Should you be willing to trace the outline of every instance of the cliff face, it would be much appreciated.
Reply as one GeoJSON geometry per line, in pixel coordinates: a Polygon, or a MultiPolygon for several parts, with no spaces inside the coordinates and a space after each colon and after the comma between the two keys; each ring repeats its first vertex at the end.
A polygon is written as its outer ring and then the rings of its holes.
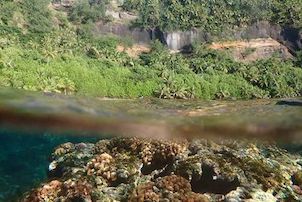
{"type": "MultiPolygon", "coordinates": [[[[112,19],[112,22],[106,24],[101,22],[96,23],[95,30],[95,34],[99,35],[110,34],[116,35],[122,37],[126,37],[130,38],[135,42],[141,44],[149,44],[153,39],[158,39],[163,43],[167,45],[167,47],[173,50],[180,50],[191,45],[193,42],[204,42],[219,41],[219,39],[226,40],[247,40],[261,38],[271,38],[286,46],[293,55],[297,51],[302,49],[302,31],[289,27],[281,27],[278,25],[272,25],[268,22],[265,21],[259,22],[247,27],[239,28],[229,31],[225,31],[218,36],[213,36],[203,30],[194,28],[186,31],[176,31],[168,32],[156,29],[157,30],[143,30],[139,28],[132,28],[130,23],[138,17],[135,14],[127,12],[121,9],[123,2],[122,0],[112,0],[107,8],[106,15],[112,19]]],[[[57,7],[71,7],[76,0],[57,0],[52,3],[57,7]]]]}
{"type": "MultiPolygon", "coordinates": [[[[226,31],[225,33],[221,33],[220,37],[224,36],[223,40],[248,40],[262,38],[271,38],[277,41],[282,44],[288,48],[290,52],[294,52],[302,49],[302,32],[296,29],[288,27],[283,27],[276,25],[272,25],[265,21],[259,22],[247,27],[241,28],[236,29],[238,30],[226,31]]],[[[218,41],[219,41],[219,37],[212,36],[211,34],[207,33],[202,30],[194,29],[190,29],[192,30],[185,31],[167,32],[163,32],[161,41],[164,41],[170,49],[177,50],[181,49],[191,44],[195,41],[203,42],[218,41]]]]}
{"type": "MultiPolygon", "coordinates": [[[[136,43],[150,43],[151,40],[158,39],[165,44],[172,50],[180,50],[190,45],[196,41],[201,42],[210,42],[214,40],[216,41],[217,37],[209,35],[210,34],[198,29],[193,29],[185,31],[181,31],[165,32],[160,30],[156,30],[152,31],[142,30],[138,28],[130,28],[130,26],[121,22],[117,23],[112,23],[106,24],[98,23],[96,26],[96,34],[114,34],[122,37],[126,36],[133,39],[136,43]]],[[[259,22],[251,26],[232,31],[232,33],[222,33],[221,36],[227,36],[222,40],[247,40],[261,38],[271,38],[277,41],[289,49],[289,52],[294,53],[297,51],[302,49],[302,32],[296,29],[288,27],[283,28],[277,25],[271,25],[267,22],[259,22]]]]}
{"type": "Polygon", "coordinates": [[[146,31],[138,28],[130,28],[128,25],[119,23],[118,24],[114,24],[110,23],[105,24],[101,22],[99,22],[96,24],[95,33],[97,35],[116,35],[124,38],[126,37],[132,39],[135,43],[142,44],[148,44],[150,43],[152,39],[151,32],[146,31]]]}

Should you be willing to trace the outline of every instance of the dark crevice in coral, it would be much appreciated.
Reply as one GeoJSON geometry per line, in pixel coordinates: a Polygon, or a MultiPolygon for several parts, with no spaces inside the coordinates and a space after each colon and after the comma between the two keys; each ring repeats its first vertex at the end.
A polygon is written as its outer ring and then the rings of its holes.
{"type": "Polygon", "coordinates": [[[75,202],[86,202],[86,200],[84,198],[80,197],[72,197],[74,198],[70,198],[70,199],[66,201],[75,202]]]}
{"type": "Polygon", "coordinates": [[[48,172],[47,174],[49,179],[54,179],[63,177],[64,171],[64,169],[60,166],[57,167],[57,168],[53,170],[48,172]]]}
{"type": "Polygon", "coordinates": [[[149,165],[144,165],[141,170],[141,171],[143,175],[148,175],[152,173],[153,171],[158,170],[165,168],[165,166],[166,166],[168,165],[160,162],[157,162],[159,163],[155,162],[149,165]]]}
{"type": "Polygon", "coordinates": [[[156,178],[158,178],[168,176],[171,174],[172,169],[173,170],[172,166],[173,168],[172,164],[169,164],[165,166],[159,173],[154,176],[156,178]]]}
{"type": "Polygon", "coordinates": [[[117,187],[122,184],[124,183],[125,184],[129,183],[129,180],[128,179],[124,179],[118,178],[118,179],[110,184],[111,187],[117,187]]]}
{"type": "Polygon", "coordinates": [[[295,174],[291,176],[291,180],[293,184],[294,185],[301,186],[302,184],[302,172],[301,171],[297,171],[299,172],[293,173],[295,174]]]}
{"type": "Polygon", "coordinates": [[[207,165],[203,165],[202,168],[202,175],[200,179],[197,179],[193,178],[191,182],[192,188],[193,191],[197,193],[205,193],[222,194],[224,195],[228,193],[233,190],[236,190],[240,185],[240,183],[238,179],[231,180],[231,181],[226,179],[220,178],[215,179],[216,174],[215,173],[213,167],[207,165]]]}

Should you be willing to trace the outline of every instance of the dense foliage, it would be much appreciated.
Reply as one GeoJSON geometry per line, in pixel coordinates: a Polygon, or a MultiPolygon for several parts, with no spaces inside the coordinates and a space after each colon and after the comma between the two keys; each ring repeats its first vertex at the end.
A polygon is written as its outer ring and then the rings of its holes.
{"type": "Polygon", "coordinates": [[[26,43],[20,43],[19,37],[0,37],[0,85],[37,91],[54,92],[69,94],[75,93],[85,95],[119,97],[157,96],[163,98],[192,98],[215,99],[241,98],[245,99],[271,97],[286,97],[300,95],[302,88],[302,69],[294,66],[294,62],[284,62],[274,58],[249,64],[237,63],[223,53],[207,49],[203,46],[196,47],[193,54],[189,56],[184,56],[180,54],[172,54],[158,42],[154,43],[150,52],[141,55],[139,59],[130,58],[125,52],[116,52],[116,45],[122,42],[115,38],[105,38],[83,39],[77,36],[75,32],[71,30],[53,31],[46,35],[39,41],[30,41],[26,43]]]}
{"type": "Polygon", "coordinates": [[[105,18],[106,5],[108,4],[108,0],[106,1],[94,1],[80,0],[75,3],[75,4],[71,9],[69,16],[71,21],[78,22],[83,24],[87,24],[89,22],[95,22],[97,21],[105,18]]]}
{"type": "MultiPolygon", "coordinates": [[[[104,18],[104,14],[107,1],[90,1],[80,0],[66,13],[57,11],[49,6],[50,0],[26,0],[18,1],[6,0],[0,2],[0,86],[7,86],[29,90],[98,96],[125,97],[155,96],[165,98],[242,99],[273,97],[287,97],[301,95],[302,85],[301,53],[294,61],[282,61],[276,58],[262,60],[249,64],[236,62],[226,54],[208,49],[204,45],[195,46],[191,55],[173,54],[157,41],[153,44],[150,52],[142,54],[137,58],[130,57],[124,52],[118,52],[116,48],[118,44],[130,45],[114,37],[106,37],[96,38],[86,32],[92,23],[104,18]]],[[[281,14],[286,6],[274,7],[278,12],[263,8],[264,4],[271,7],[277,0],[265,3],[255,0],[255,2],[239,1],[247,5],[239,13],[234,11],[239,5],[224,1],[213,1],[209,4],[202,1],[184,1],[133,0],[125,2],[124,9],[132,10],[136,7],[141,7],[139,21],[143,27],[150,29],[159,26],[169,29],[178,28],[184,29],[190,26],[207,26],[215,28],[229,24],[238,25],[261,19],[273,19],[281,23],[290,23],[298,26],[301,21],[298,14],[292,12],[299,12],[300,6],[291,9],[289,13],[281,14]],[[262,8],[262,10],[249,17],[248,7],[262,8]]],[[[295,0],[290,0],[293,4],[287,6],[295,5],[295,0]]]]}
{"type": "Polygon", "coordinates": [[[51,13],[47,7],[49,4],[49,0],[27,0],[19,1],[5,0],[0,2],[0,25],[4,25],[9,28],[13,30],[15,29],[19,29],[23,31],[28,31],[38,33],[51,31],[53,24],[51,20],[51,13]]]}
{"type": "Polygon", "coordinates": [[[125,0],[123,8],[130,11],[135,11],[139,13],[139,18],[136,23],[143,28],[154,28],[158,27],[164,30],[185,30],[194,27],[200,27],[205,29],[210,32],[220,32],[225,29],[248,25],[258,21],[266,20],[272,23],[278,23],[284,25],[292,25],[299,28],[302,28],[302,5],[300,0],[269,0],[265,1],[261,0],[220,0],[216,1],[208,0],[165,0],[161,1],[155,0],[125,0]]]}

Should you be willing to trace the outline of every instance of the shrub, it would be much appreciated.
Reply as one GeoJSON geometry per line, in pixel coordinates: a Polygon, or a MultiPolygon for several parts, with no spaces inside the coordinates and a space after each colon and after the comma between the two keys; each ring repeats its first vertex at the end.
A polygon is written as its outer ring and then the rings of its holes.
{"type": "Polygon", "coordinates": [[[105,17],[106,5],[109,2],[105,1],[100,1],[96,2],[85,0],[78,0],[80,1],[76,1],[75,5],[73,5],[70,12],[69,17],[71,21],[78,22],[84,24],[86,24],[90,22],[95,22],[104,18],[105,17]]]}
{"type": "Polygon", "coordinates": [[[302,75],[302,69],[293,66],[292,62],[283,62],[279,59],[275,58],[269,58],[271,59],[262,60],[255,62],[250,65],[244,70],[241,73],[246,80],[250,82],[254,85],[264,90],[268,91],[271,97],[289,97],[296,96],[300,95],[301,91],[302,80],[300,79],[302,75]]]}
{"type": "Polygon", "coordinates": [[[295,63],[296,65],[301,67],[302,69],[302,51],[298,51],[295,59],[295,63]]]}

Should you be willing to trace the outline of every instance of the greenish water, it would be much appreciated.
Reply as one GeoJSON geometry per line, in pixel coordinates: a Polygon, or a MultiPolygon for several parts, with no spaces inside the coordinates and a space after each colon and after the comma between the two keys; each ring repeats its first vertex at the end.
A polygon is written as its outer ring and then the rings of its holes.
{"type": "MultiPolygon", "coordinates": [[[[212,101],[164,100],[154,99],[120,100],[91,98],[69,97],[53,94],[34,93],[7,89],[0,89],[0,201],[12,201],[40,183],[47,178],[47,172],[49,161],[49,156],[55,147],[62,143],[69,142],[94,142],[99,139],[108,138],[103,134],[130,136],[134,135],[144,137],[161,138],[184,137],[189,138],[193,137],[204,138],[244,138],[278,142],[293,152],[300,153],[301,149],[302,121],[302,107],[298,105],[294,106],[287,103],[278,105],[279,100],[228,101],[212,101]]],[[[301,98],[288,100],[300,104],[301,98]]]]}
{"type": "Polygon", "coordinates": [[[83,142],[81,141],[95,142],[96,138],[91,138],[67,136],[63,136],[47,133],[29,133],[4,129],[0,129],[0,176],[0,201],[14,201],[25,192],[38,185],[39,183],[47,178],[47,172],[49,161],[49,155],[57,145],[67,142],[83,142]]]}

